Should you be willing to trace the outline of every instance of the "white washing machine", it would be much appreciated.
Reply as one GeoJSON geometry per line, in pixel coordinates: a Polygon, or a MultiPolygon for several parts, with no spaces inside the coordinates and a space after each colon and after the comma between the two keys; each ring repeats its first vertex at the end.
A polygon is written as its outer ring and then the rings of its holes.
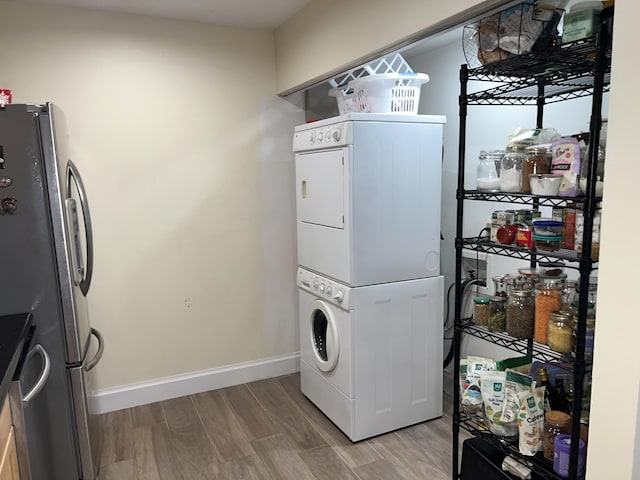
{"type": "Polygon", "coordinates": [[[293,143],[295,153],[298,259],[299,265],[352,286],[362,286],[435,276],[440,275],[440,231],[442,147],[444,116],[371,114],[353,113],[296,127],[293,143]]]}
{"type": "Polygon", "coordinates": [[[356,441],[442,416],[443,276],[354,288],[299,267],[297,278],[299,290],[301,391],[352,440],[356,441]]]}

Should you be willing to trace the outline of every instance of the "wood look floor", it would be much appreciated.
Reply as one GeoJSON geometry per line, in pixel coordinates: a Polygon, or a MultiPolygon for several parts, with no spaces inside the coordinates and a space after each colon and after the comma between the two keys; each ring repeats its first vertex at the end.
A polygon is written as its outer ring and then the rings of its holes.
{"type": "Polygon", "coordinates": [[[284,376],[114,412],[103,415],[104,435],[100,480],[195,480],[199,479],[314,480],[397,480],[451,480],[451,420],[449,415],[354,444],[300,393],[299,373],[284,376]]]}

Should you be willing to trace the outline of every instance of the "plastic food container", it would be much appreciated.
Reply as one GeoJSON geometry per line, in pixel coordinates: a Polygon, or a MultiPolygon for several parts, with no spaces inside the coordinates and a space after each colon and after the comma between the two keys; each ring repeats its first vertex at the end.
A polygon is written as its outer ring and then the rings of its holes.
{"type": "Polygon", "coordinates": [[[529,174],[529,182],[531,189],[531,193],[535,195],[550,196],[558,196],[560,185],[563,175],[551,174],[529,174]]]}
{"type": "Polygon", "coordinates": [[[538,219],[533,222],[534,234],[543,235],[555,236],[556,235],[562,235],[562,232],[564,224],[562,221],[558,221],[549,219],[538,219]]]}
{"type": "Polygon", "coordinates": [[[563,43],[571,42],[590,37],[599,32],[599,26],[600,14],[602,10],[602,2],[598,1],[588,1],[575,4],[565,16],[562,39],[563,43]]]}
{"type": "Polygon", "coordinates": [[[538,235],[534,233],[533,237],[534,243],[535,248],[540,250],[549,251],[556,251],[560,249],[563,236],[561,235],[547,236],[549,235],[538,235]]]}

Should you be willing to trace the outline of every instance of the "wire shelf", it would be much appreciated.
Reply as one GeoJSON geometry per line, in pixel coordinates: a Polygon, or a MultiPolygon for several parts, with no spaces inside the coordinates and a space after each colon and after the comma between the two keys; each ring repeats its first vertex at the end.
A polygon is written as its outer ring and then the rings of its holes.
{"type": "Polygon", "coordinates": [[[558,476],[553,470],[553,463],[545,458],[541,452],[532,457],[526,456],[519,453],[517,444],[508,441],[495,436],[489,431],[484,423],[483,416],[469,414],[461,410],[459,417],[459,426],[477,437],[481,437],[495,446],[506,455],[510,455],[515,457],[521,462],[526,465],[532,470],[533,478],[540,479],[546,479],[559,480],[563,477],[558,476]]]}
{"type": "MultiPolygon", "coordinates": [[[[562,45],[549,47],[541,51],[514,56],[504,60],[468,70],[468,80],[473,80],[501,84],[479,92],[466,94],[467,105],[537,105],[541,98],[547,103],[551,103],[593,95],[595,54],[598,47],[598,36],[562,45]]],[[[610,77],[610,51],[604,78],[604,92],[609,91],[610,77]]]]}

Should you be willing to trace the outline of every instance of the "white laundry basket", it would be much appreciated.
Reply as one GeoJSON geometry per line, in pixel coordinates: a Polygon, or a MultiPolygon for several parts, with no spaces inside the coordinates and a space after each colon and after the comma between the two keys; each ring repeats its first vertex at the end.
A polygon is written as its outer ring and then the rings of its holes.
{"type": "Polygon", "coordinates": [[[368,113],[382,113],[417,114],[422,84],[429,82],[429,75],[422,73],[387,73],[367,76],[350,81],[349,85],[353,90],[352,96],[355,107],[354,111],[368,113]]]}

